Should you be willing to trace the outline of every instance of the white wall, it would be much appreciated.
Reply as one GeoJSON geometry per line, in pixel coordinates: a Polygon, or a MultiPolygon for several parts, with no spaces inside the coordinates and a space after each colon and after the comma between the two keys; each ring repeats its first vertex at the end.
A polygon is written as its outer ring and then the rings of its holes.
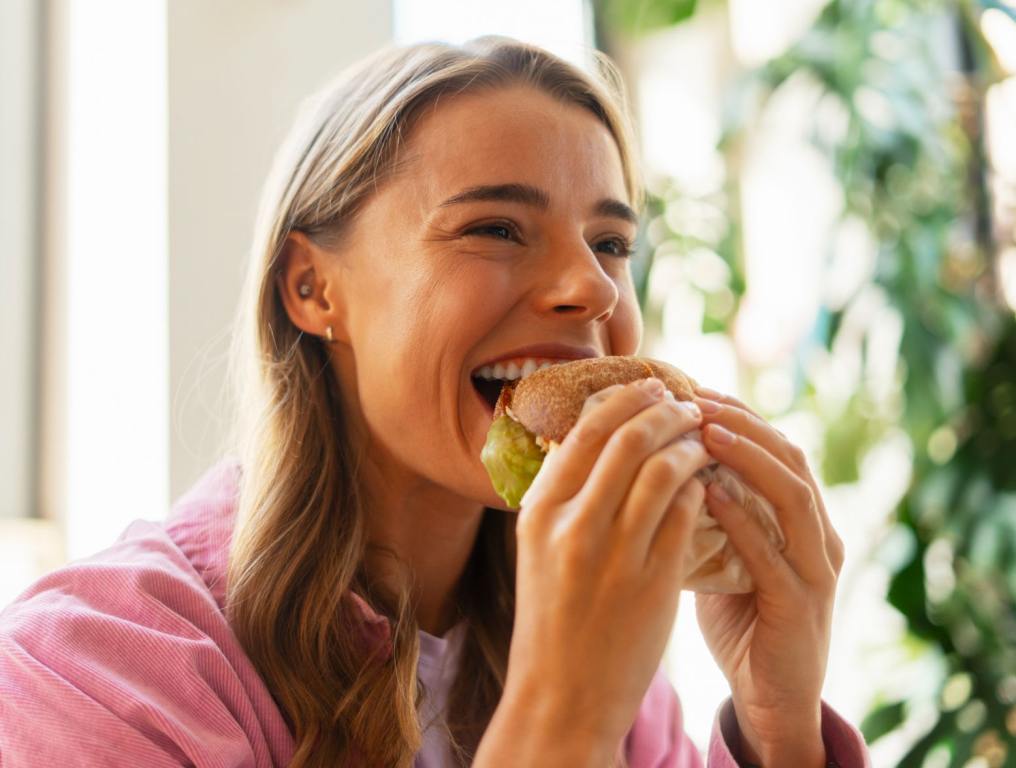
{"type": "Polygon", "coordinates": [[[40,506],[44,515],[62,522],[71,559],[109,545],[129,519],[160,516],[166,499],[168,410],[166,389],[165,104],[165,23],[162,3],[131,0],[53,0],[46,4],[46,107],[45,222],[43,283],[45,310],[41,333],[43,341],[40,506]]]}
{"type": "Polygon", "coordinates": [[[0,379],[0,518],[29,515],[35,513],[32,482],[35,456],[36,322],[38,306],[37,278],[38,248],[37,210],[38,174],[38,78],[39,6],[30,0],[0,1],[0,219],[3,244],[0,255],[0,366],[4,372],[0,379]]]}
{"type": "MultiPolygon", "coordinates": [[[[15,462],[27,459],[31,386],[26,345],[11,347],[15,375],[3,376],[1,453],[10,507],[35,506],[63,532],[66,557],[73,559],[107,547],[133,518],[159,519],[216,457],[227,428],[220,406],[224,401],[225,352],[261,184],[299,101],[349,63],[392,39],[389,0],[49,0],[44,19],[45,144],[42,283],[45,297],[39,334],[42,360],[38,505],[26,501],[28,486],[10,482],[32,474],[15,462]]],[[[12,328],[25,323],[32,306],[32,277],[5,265],[0,319],[12,328]]],[[[4,200],[10,187],[33,195],[31,159],[2,157],[4,200]]],[[[3,111],[3,129],[31,135],[28,94],[11,90],[14,109],[3,111]]],[[[17,41],[24,28],[32,3],[1,4],[0,26],[17,41]]],[[[2,37],[0,71],[11,73],[32,65],[31,56],[2,37]]],[[[26,248],[32,233],[4,220],[5,244],[26,248]]],[[[4,577],[10,584],[34,574],[4,577]]]]}
{"type": "Polygon", "coordinates": [[[185,491],[213,460],[227,426],[224,395],[225,351],[251,235],[258,196],[273,153],[292,121],[298,102],[348,64],[391,40],[391,9],[387,0],[288,0],[171,0],[168,5],[169,152],[169,372],[171,407],[170,458],[170,492],[173,499],[185,491]]]}
{"type": "Polygon", "coordinates": [[[541,46],[570,61],[584,67],[591,67],[593,19],[589,0],[469,0],[394,0],[394,35],[397,42],[404,44],[435,40],[459,44],[480,35],[505,35],[541,46]]]}

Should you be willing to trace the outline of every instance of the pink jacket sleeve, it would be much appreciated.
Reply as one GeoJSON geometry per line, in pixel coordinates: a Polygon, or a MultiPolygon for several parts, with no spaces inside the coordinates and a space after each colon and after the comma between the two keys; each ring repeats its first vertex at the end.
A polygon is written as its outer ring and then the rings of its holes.
{"type": "Polygon", "coordinates": [[[626,753],[630,768],[702,768],[703,761],[693,742],[684,730],[682,708],[676,692],[661,668],[657,671],[644,697],[634,724],[626,738],[626,753]]]}
{"type": "MultiPolygon", "coordinates": [[[[680,701],[672,685],[661,669],[657,673],[650,685],[635,722],[626,739],[626,750],[631,768],[703,768],[703,760],[694,744],[684,730],[680,701]]],[[[827,758],[842,768],[870,768],[871,764],[867,748],[861,733],[824,702],[822,706],[823,717],[822,728],[827,758]]],[[[715,718],[707,754],[707,768],[739,768],[734,755],[739,746],[740,734],[730,698],[722,703],[715,718]]]]}
{"type": "Polygon", "coordinates": [[[285,764],[289,756],[287,730],[257,674],[243,655],[218,606],[189,562],[156,525],[138,522],[102,557],[72,564],[41,579],[0,614],[0,764],[5,768],[37,768],[41,766],[95,766],[160,768],[174,766],[266,768],[285,764]]]}

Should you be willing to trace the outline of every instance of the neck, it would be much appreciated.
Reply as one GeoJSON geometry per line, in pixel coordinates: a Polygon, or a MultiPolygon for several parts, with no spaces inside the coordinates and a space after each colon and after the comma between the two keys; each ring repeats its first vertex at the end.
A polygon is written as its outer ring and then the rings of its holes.
{"type": "Polygon", "coordinates": [[[410,597],[418,626],[430,634],[441,637],[458,621],[456,592],[474,545],[483,514],[483,506],[452,493],[398,467],[391,457],[381,457],[375,449],[363,458],[361,479],[367,500],[368,548],[365,566],[370,579],[393,591],[400,589],[399,562],[408,567],[410,597]]]}

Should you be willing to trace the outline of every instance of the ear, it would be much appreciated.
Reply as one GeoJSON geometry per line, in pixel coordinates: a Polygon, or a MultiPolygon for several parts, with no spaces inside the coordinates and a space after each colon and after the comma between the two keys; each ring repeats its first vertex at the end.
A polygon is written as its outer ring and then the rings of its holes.
{"type": "Polygon", "coordinates": [[[345,306],[338,277],[339,270],[336,255],[320,247],[302,232],[294,231],[288,234],[281,250],[276,268],[276,286],[285,309],[293,324],[308,334],[324,338],[327,326],[331,326],[334,341],[349,342],[344,310],[345,306]],[[309,286],[310,292],[301,293],[301,286],[309,286]]]}

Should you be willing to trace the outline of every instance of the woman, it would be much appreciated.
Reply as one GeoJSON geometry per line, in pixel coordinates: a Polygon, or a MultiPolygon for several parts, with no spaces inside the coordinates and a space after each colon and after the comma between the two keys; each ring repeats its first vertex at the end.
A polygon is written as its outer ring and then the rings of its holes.
{"type": "Polygon", "coordinates": [[[541,50],[502,38],[482,38],[459,48],[432,44],[385,50],[349,70],[305,105],[265,185],[239,321],[233,369],[241,388],[235,449],[175,505],[165,525],[135,522],[110,550],[46,576],[0,618],[0,743],[5,765],[258,766],[444,766],[699,766],[702,762],[682,729],[678,698],[658,667],[677,609],[682,560],[694,511],[706,500],[758,584],[755,595],[700,597],[697,614],[708,643],[732,687],[709,746],[709,766],[736,766],[735,758],[770,766],[868,765],[861,736],[820,701],[841,547],[799,450],[736,400],[715,395],[679,409],[652,379],[599,393],[534,484],[517,516],[504,510],[478,459],[492,411],[471,380],[481,366],[505,357],[558,358],[637,353],[643,331],[628,261],[641,196],[619,82],[606,61],[602,83],[541,50]],[[768,551],[745,513],[692,477],[712,456],[737,470],[775,504],[790,543],[782,555],[768,551]],[[677,438],[705,423],[705,448],[677,438]]]}

